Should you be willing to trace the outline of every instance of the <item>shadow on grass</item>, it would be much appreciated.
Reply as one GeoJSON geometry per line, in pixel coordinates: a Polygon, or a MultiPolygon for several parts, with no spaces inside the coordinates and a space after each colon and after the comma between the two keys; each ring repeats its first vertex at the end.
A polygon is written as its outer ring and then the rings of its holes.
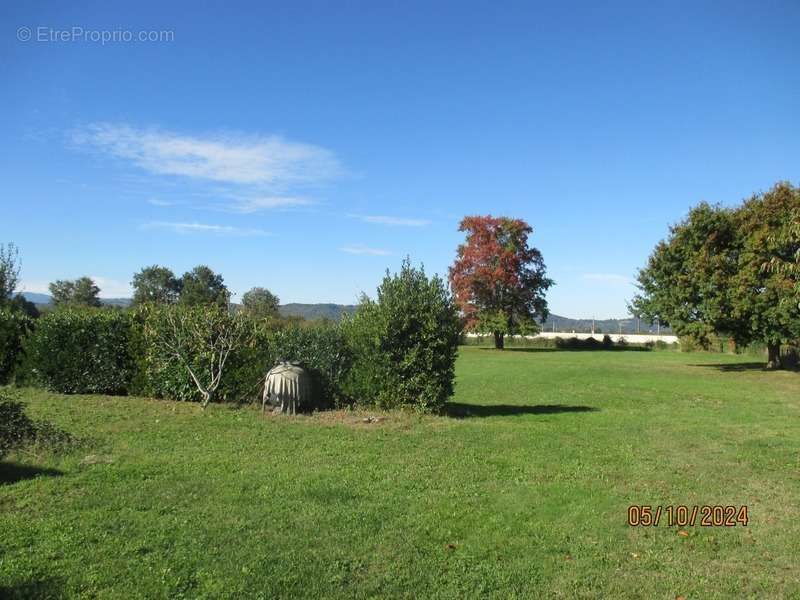
{"type": "MultiPolygon", "coordinates": [[[[10,484],[40,476],[58,476],[63,475],[63,472],[55,469],[47,469],[13,463],[0,462],[0,485],[5,484],[10,484]]],[[[0,598],[5,597],[0,594],[0,598]]]]}
{"type": "Polygon", "coordinates": [[[553,348],[521,347],[507,347],[502,350],[498,350],[492,347],[479,347],[480,350],[490,351],[507,352],[557,352],[561,349],[553,348]]]}
{"type": "Polygon", "coordinates": [[[0,598],[17,599],[35,599],[39,600],[65,598],[64,585],[64,579],[56,577],[49,577],[40,579],[27,581],[9,586],[0,586],[0,598]]]}
{"type": "Polygon", "coordinates": [[[773,372],[799,372],[800,368],[793,365],[788,365],[780,369],[766,369],[766,362],[749,362],[745,363],[714,363],[696,364],[688,365],[693,367],[710,368],[723,372],[745,372],[750,371],[773,372]]]}
{"type": "Polygon", "coordinates": [[[594,412],[600,410],[594,407],[585,406],[557,405],[509,405],[505,404],[489,405],[480,405],[450,402],[445,405],[445,414],[450,417],[457,418],[484,417],[528,415],[538,415],[568,413],[594,412]]]}
{"type": "Polygon", "coordinates": [[[591,347],[579,347],[575,348],[567,347],[556,348],[522,347],[506,347],[502,350],[498,350],[492,347],[478,347],[482,350],[504,352],[530,352],[534,353],[539,352],[598,352],[602,351],[609,352],[648,352],[652,349],[639,346],[633,346],[608,348],[600,347],[595,348],[591,347]]]}
{"type": "Polygon", "coordinates": [[[715,369],[722,372],[735,372],[758,371],[767,371],[766,366],[764,362],[748,362],[746,363],[715,363],[695,364],[689,365],[694,367],[709,368],[715,369]]]}

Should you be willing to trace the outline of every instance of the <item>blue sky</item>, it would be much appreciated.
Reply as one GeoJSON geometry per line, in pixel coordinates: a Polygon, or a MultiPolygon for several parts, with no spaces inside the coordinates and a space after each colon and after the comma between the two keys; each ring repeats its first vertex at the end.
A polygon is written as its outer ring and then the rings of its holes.
{"type": "Polygon", "coordinates": [[[164,264],[179,274],[202,262],[221,272],[236,295],[258,284],[274,290],[284,302],[354,302],[362,289],[371,294],[386,268],[396,269],[405,254],[444,276],[461,238],[456,225],[464,214],[510,215],[528,220],[556,285],[548,295],[551,312],[574,317],[624,317],[632,278],[669,226],[700,200],[731,204],[782,179],[800,182],[800,6],[797,2],[599,3],[382,3],[163,3],[7,2],[0,7],[0,134],[3,183],[0,241],[14,241],[21,249],[24,289],[44,292],[49,281],[88,274],[96,278],[105,297],[127,295],[131,275],[145,264],[164,264]],[[161,41],[123,41],[143,32],[161,41]]]}

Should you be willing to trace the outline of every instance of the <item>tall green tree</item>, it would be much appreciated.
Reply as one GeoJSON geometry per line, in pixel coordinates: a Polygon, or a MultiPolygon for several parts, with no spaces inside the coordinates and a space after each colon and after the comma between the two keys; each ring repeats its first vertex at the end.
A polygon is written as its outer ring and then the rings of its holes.
{"type": "Polygon", "coordinates": [[[774,368],[781,366],[780,344],[800,339],[800,304],[797,266],[800,255],[800,238],[797,234],[800,211],[800,189],[788,183],[779,183],[766,193],[755,195],[737,208],[724,208],[703,203],[692,209],[685,220],[671,228],[669,237],[658,244],[637,278],[640,290],[631,303],[633,313],[671,325],[679,335],[692,337],[704,344],[713,333],[730,334],[740,346],[756,341],[765,344],[768,350],[767,367],[774,368]]]}
{"type": "Polygon", "coordinates": [[[546,276],[546,268],[540,250],[527,245],[532,229],[524,220],[489,216],[465,216],[458,230],[466,233],[466,242],[458,247],[456,259],[449,272],[450,285],[469,329],[492,332],[496,349],[504,348],[504,335],[539,331],[538,322],[543,322],[549,314],[545,294],[554,282],[546,276]]]}
{"type": "Polygon", "coordinates": [[[270,318],[279,316],[279,298],[268,290],[262,287],[254,287],[242,296],[242,303],[246,311],[251,315],[260,318],[270,318]]]}
{"type": "Polygon", "coordinates": [[[796,236],[800,211],[800,189],[788,183],[779,183],[767,193],[751,197],[736,212],[736,227],[742,238],[738,249],[737,271],[732,279],[733,313],[742,323],[750,338],[764,343],[768,349],[768,368],[781,367],[780,344],[800,339],[800,299],[798,295],[799,274],[796,270],[763,268],[765,264],[797,264],[800,242],[796,236]]]}
{"type": "Polygon", "coordinates": [[[669,237],[658,244],[649,259],[647,267],[641,270],[637,277],[640,290],[631,303],[631,313],[652,320],[658,319],[662,325],[670,325],[679,335],[691,338],[695,342],[707,348],[712,334],[721,331],[734,335],[741,332],[741,323],[733,323],[730,281],[737,268],[735,248],[738,243],[733,212],[729,209],[703,203],[691,209],[685,220],[671,227],[669,237]]]}
{"type": "Polygon", "coordinates": [[[210,305],[228,306],[230,294],[221,275],[217,274],[210,268],[204,265],[199,265],[192,270],[184,274],[181,280],[181,290],[178,303],[189,306],[210,305]]]}
{"type": "Polygon", "coordinates": [[[91,278],[85,276],[74,280],[57,280],[49,285],[49,289],[53,300],[53,304],[57,306],[63,306],[67,305],[76,306],[84,306],[99,307],[101,304],[99,297],[100,290],[91,278]]]}
{"type": "Polygon", "coordinates": [[[177,302],[182,287],[181,282],[169,268],[157,265],[153,265],[143,268],[133,276],[132,285],[134,289],[133,303],[137,305],[145,303],[172,304],[177,302]]]}

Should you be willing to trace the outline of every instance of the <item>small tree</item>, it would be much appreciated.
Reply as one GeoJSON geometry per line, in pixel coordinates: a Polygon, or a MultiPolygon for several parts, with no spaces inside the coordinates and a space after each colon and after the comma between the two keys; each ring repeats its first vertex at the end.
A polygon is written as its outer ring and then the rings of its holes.
{"type": "Polygon", "coordinates": [[[188,306],[205,306],[215,304],[221,306],[227,306],[230,295],[222,276],[217,274],[207,266],[199,265],[192,270],[184,274],[181,281],[181,289],[179,297],[179,303],[188,306]]]}
{"type": "Polygon", "coordinates": [[[504,348],[504,335],[537,330],[536,321],[543,322],[548,314],[545,292],[554,282],[546,276],[546,269],[540,250],[528,246],[528,237],[533,230],[524,220],[489,216],[464,217],[458,230],[467,232],[466,242],[458,247],[456,260],[449,273],[450,282],[457,302],[466,320],[466,328],[493,332],[496,349],[504,348]]]}
{"type": "Polygon", "coordinates": [[[160,307],[150,305],[141,308],[145,340],[154,344],[163,360],[176,360],[189,375],[201,397],[201,405],[203,409],[212,401],[221,382],[227,361],[231,354],[244,343],[249,333],[245,316],[241,314],[231,314],[224,308],[216,305],[188,307],[160,307]]]}
{"type": "Polygon", "coordinates": [[[176,278],[174,274],[169,268],[155,265],[144,268],[133,276],[132,285],[134,289],[133,303],[137,305],[149,302],[164,304],[172,304],[176,302],[181,291],[181,281],[176,278]]]}
{"type": "Polygon", "coordinates": [[[75,280],[58,280],[50,284],[49,288],[53,301],[56,306],[70,305],[77,306],[86,306],[97,307],[101,305],[99,294],[100,290],[91,278],[87,277],[82,277],[75,280]]]}
{"type": "Polygon", "coordinates": [[[247,313],[258,318],[270,318],[277,317],[279,313],[279,298],[268,290],[261,287],[254,287],[243,295],[242,299],[242,303],[247,313]]]}
{"type": "Polygon", "coordinates": [[[11,300],[19,281],[19,275],[20,271],[18,249],[12,242],[8,244],[0,244],[0,307],[11,300]]]}
{"type": "Polygon", "coordinates": [[[34,303],[30,302],[21,294],[14,294],[19,282],[20,267],[18,249],[12,242],[7,245],[0,244],[0,309],[5,308],[13,312],[23,313],[32,318],[39,317],[39,312],[34,303]]]}

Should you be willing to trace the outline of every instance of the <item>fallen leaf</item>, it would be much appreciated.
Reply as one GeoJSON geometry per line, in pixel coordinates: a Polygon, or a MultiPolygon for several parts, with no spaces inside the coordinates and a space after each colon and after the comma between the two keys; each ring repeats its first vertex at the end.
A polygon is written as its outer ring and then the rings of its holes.
{"type": "Polygon", "coordinates": [[[688,537],[689,535],[690,534],[686,531],[684,530],[680,530],[677,532],[679,536],[684,537],[688,537]]]}
{"type": "Polygon", "coordinates": [[[637,553],[631,553],[632,558],[637,559],[639,558],[639,554],[637,553]]]}
{"type": "Polygon", "coordinates": [[[566,554],[564,557],[565,560],[573,560],[573,556],[572,558],[571,554],[566,554]]]}

